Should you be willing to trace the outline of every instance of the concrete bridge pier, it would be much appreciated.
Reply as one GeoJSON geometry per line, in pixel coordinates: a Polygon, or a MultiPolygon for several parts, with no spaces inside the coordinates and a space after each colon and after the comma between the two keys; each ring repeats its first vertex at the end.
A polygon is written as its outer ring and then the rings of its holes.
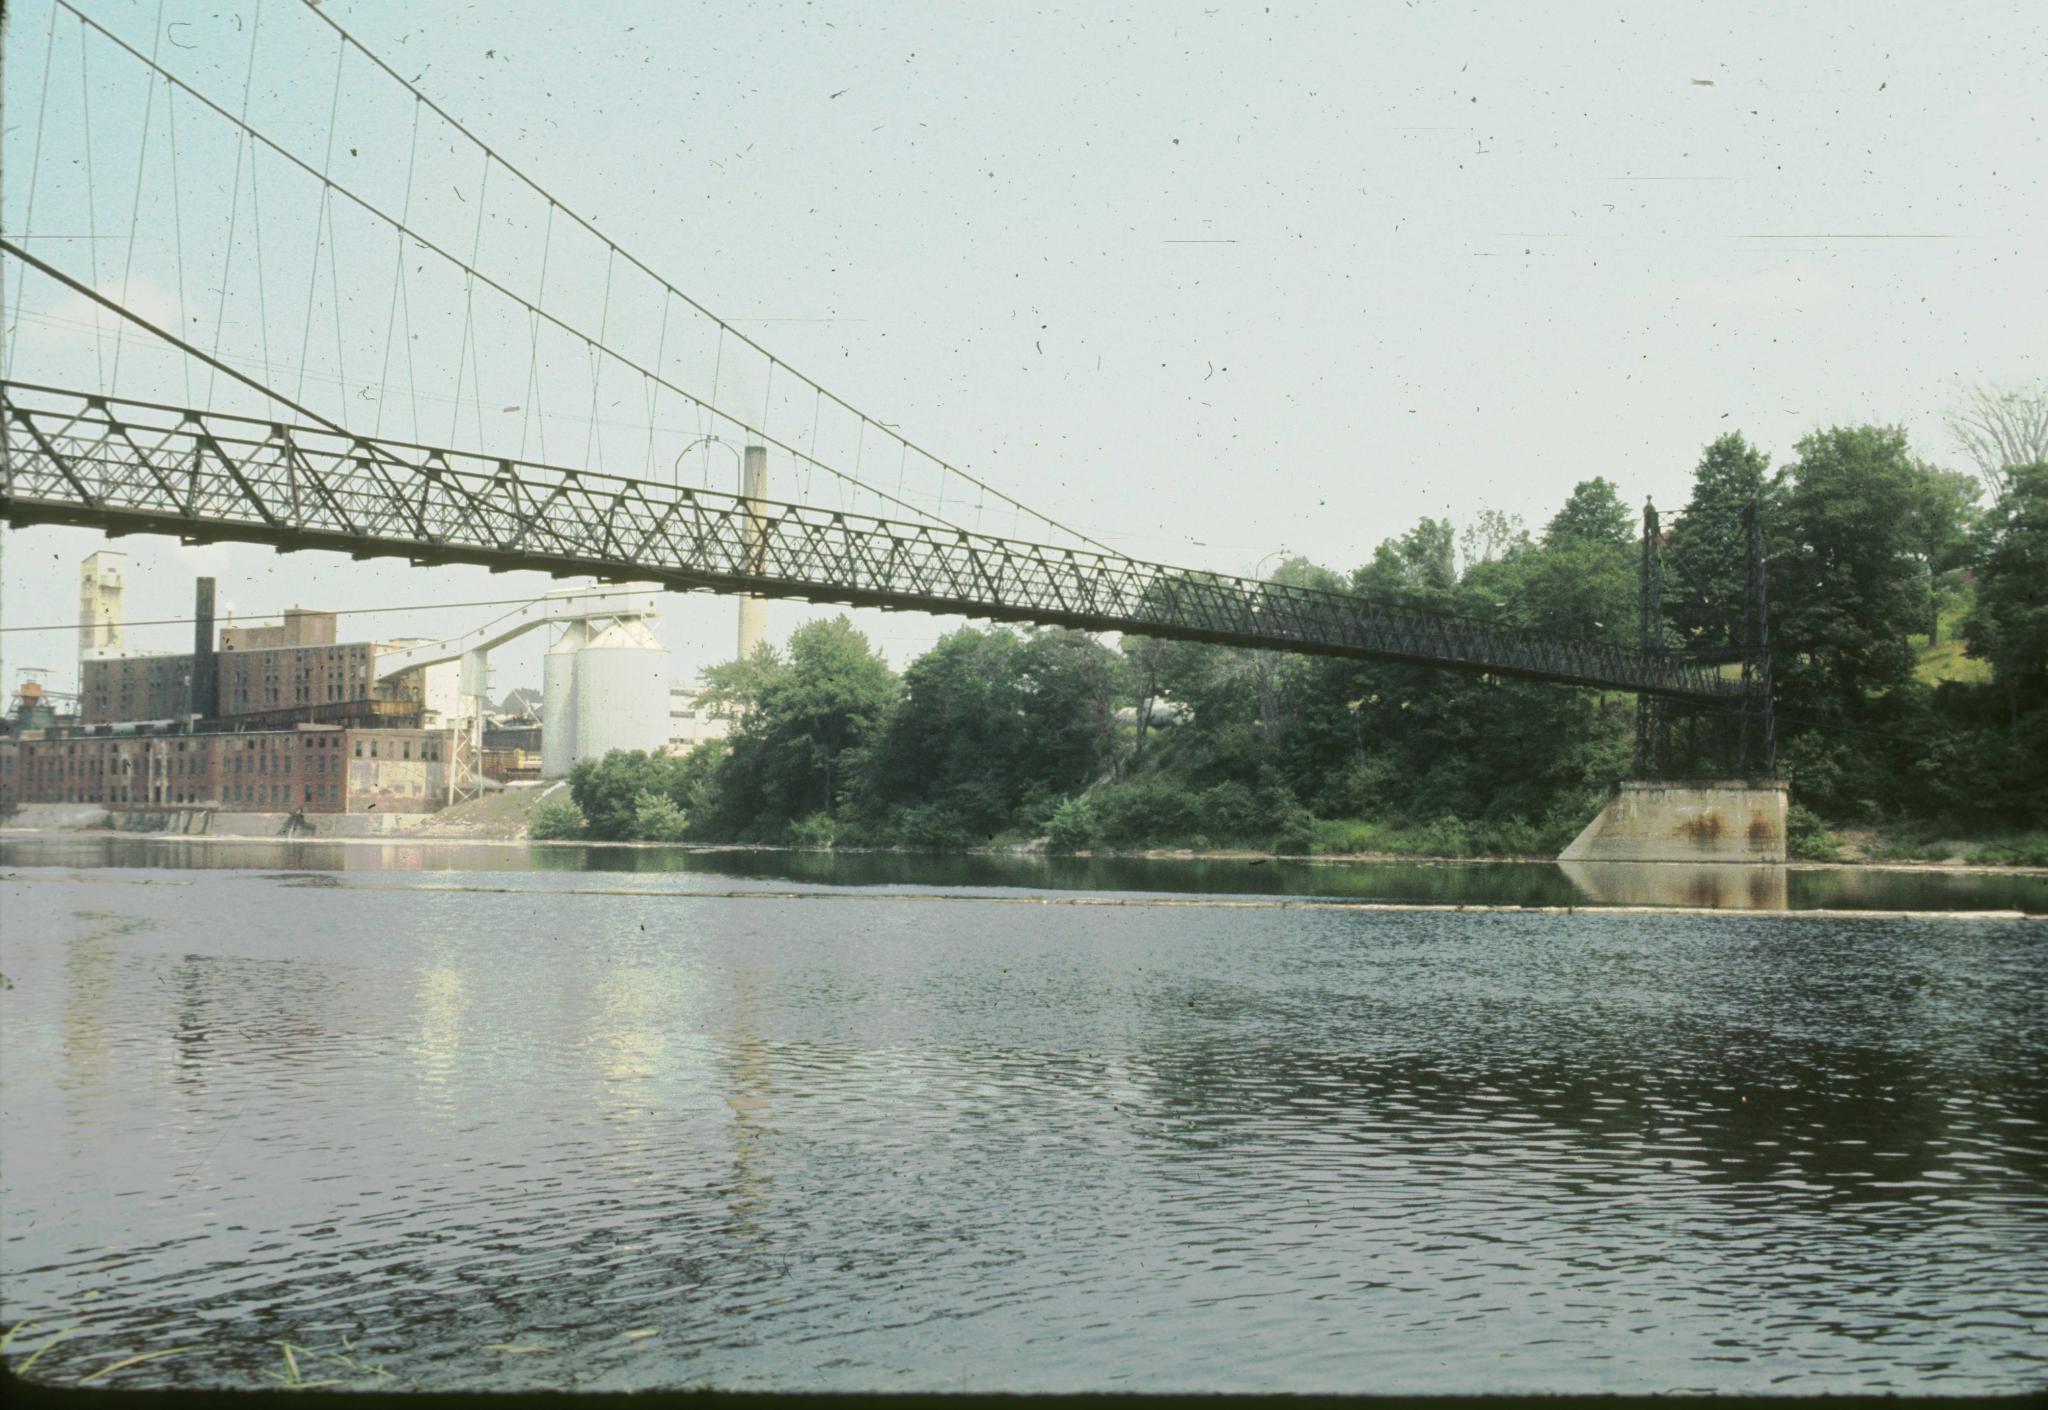
{"type": "Polygon", "coordinates": [[[1623,780],[1600,813],[1559,856],[1565,862],[1702,862],[1783,864],[1787,859],[1787,785],[1781,780],[1623,780]]]}

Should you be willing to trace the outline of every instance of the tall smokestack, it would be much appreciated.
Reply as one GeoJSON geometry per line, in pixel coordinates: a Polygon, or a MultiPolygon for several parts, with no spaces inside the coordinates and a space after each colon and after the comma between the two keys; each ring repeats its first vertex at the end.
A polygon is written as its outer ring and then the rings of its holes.
{"type": "MultiPolygon", "coordinates": [[[[764,531],[762,502],[766,496],[767,455],[765,446],[747,446],[744,450],[741,494],[745,503],[743,535],[748,571],[761,571],[760,555],[764,531]]],[[[739,603],[738,622],[738,653],[741,660],[747,660],[767,639],[765,600],[754,596],[742,596],[739,603]]]]}
{"type": "Polygon", "coordinates": [[[201,576],[196,582],[193,663],[191,674],[191,713],[208,720],[218,715],[218,673],[214,642],[215,578],[201,576]]]}

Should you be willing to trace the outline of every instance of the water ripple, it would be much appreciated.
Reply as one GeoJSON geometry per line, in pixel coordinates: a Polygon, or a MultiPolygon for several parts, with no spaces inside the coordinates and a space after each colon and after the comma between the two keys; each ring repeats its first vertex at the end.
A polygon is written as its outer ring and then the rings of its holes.
{"type": "Polygon", "coordinates": [[[1369,1380],[1388,1391],[2013,1391],[2042,1385],[2040,1268],[2048,1265],[2048,966],[2043,927],[1989,922],[903,906],[561,894],[547,877],[489,876],[494,891],[307,885],[305,874],[194,873],[174,901],[94,873],[0,879],[7,1059],[0,1083],[3,1319],[82,1325],[36,1367],[62,1383],[147,1348],[193,1348],[120,1373],[125,1386],[268,1385],[286,1340],[350,1383],[504,1387],[1348,1391],[1369,1380]]]}

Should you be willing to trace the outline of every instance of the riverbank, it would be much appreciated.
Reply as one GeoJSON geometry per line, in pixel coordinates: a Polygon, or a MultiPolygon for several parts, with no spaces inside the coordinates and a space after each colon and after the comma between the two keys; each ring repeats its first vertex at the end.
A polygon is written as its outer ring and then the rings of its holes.
{"type": "MultiPolygon", "coordinates": [[[[247,830],[186,833],[99,826],[25,826],[0,823],[0,838],[157,839],[196,847],[283,841],[345,846],[489,847],[514,851],[595,849],[632,852],[684,852],[701,855],[1014,858],[1070,861],[1224,863],[1254,867],[1276,863],[1318,866],[1406,864],[1435,867],[1474,865],[1557,865],[1556,857],[1526,854],[1474,856],[1416,852],[1362,851],[1301,854],[1242,848],[1123,848],[1054,853],[1033,845],[983,846],[933,852],[906,848],[814,847],[751,843],[659,842],[624,840],[533,840],[518,830],[436,826],[437,815],[423,815],[419,824],[361,835],[285,831],[289,815],[239,814],[235,819],[261,823],[247,830]]],[[[2048,876],[2048,864],[1970,861],[1963,849],[1995,844],[1955,843],[1953,852],[1936,860],[1889,853],[1881,840],[1845,847],[1841,855],[1826,859],[1794,858],[1785,867],[1798,872],[1887,872],[1934,875],[2048,876]]],[[[1645,867],[1701,865],[1673,863],[1635,863],[1645,867]]]]}

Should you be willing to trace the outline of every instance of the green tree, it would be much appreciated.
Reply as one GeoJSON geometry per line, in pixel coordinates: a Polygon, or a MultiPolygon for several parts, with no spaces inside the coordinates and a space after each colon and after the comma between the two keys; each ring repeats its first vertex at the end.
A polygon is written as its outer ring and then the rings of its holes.
{"type": "Polygon", "coordinates": [[[569,775],[571,797],[585,819],[584,834],[596,840],[629,840],[638,836],[636,828],[642,794],[666,796],[681,792],[680,783],[685,774],[685,762],[672,756],[636,751],[612,750],[598,760],[586,760],[576,765],[569,775]]]}
{"type": "Polygon", "coordinates": [[[1977,591],[1975,607],[1962,628],[1968,654],[1991,663],[1996,683],[2004,692],[2012,726],[2016,730],[2023,700],[2041,701],[2048,693],[2048,463],[2035,463],[2011,468],[2006,490],[1986,516],[1978,535],[1977,591]]]}
{"type": "Polygon", "coordinates": [[[1515,561],[1515,582],[1501,590],[1519,595],[1527,625],[1560,636],[1628,644],[1638,641],[1639,551],[1626,541],[1607,536],[1587,537],[1574,534],[1552,534],[1541,547],[1515,561]]]}
{"type": "Polygon", "coordinates": [[[1473,566],[1507,559],[1527,549],[1531,541],[1521,518],[1486,506],[1478,511],[1473,522],[1460,537],[1468,577],[1473,566]]]}
{"type": "Polygon", "coordinates": [[[1081,788],[1114,767],[1116,744],[1115,712],[1131,693],[1124,659],[1087,633],[1058,629],[1037,629],[1028,637],[1020,657],[1023,773],[1026,788],[1040,793],[1081,788]]]}
{"type": "MultiPolygon", "coordinates": [[[[1158,701],[1173,699],[1174,686],[1193,669],[1197,659],[1216,648],[1182,640],[1125,633],[1120,644],[1126,661],[1126,676],[1136,704],[1135,740],[1132,765],[1142,765],[1153,722],[1154,708],[1158,701]]],[[[1238,590],[1233,581],[1212,574],[1186,572],[1152,582],[1145,590],[1139,615],[1173,620],[1205,593],[1226,594],[1238,590]]]]}
{"type": "Polygon", "coordinates": [[[763,642],[750,656],[716,664],[704,670],[703,675],[706,689],[700,699],[701,703],[714,717],[732,720],[739,718],[753,703],[757,702],[769,683],[780,678],[787,664],[781,653],[771,644],[763,642]]]}
{"type": "Polygon", "coordinates": [[[1920,502],[1913,517],[1914,549],[1920,561],[1925,593],[1926,629],[1930,645],[1939,642],[1941,609],[1963,596],[1957,580],[1974,553],[1972,530],[1978,517],[1975,505],[1980,493],[1976,477],[1920,463],[1920,502]]]}
{"type": "Polygon", "coordinates": [[[1353,585],[1358,591],[1421,597],[1441,596],[1456,588],[1458,577],[1454,528],[1449,520],[1425,518],[1400,538],[1382,541],[1371,563],[1353,573],[1353,585]]]}
{"type": "Polygon", "coordinates": [[[1604,543],[1628,547],[1635,537],[1633,516],[1621,499],[1615,485],[1602,476],[1577,483],[1565,504],[1544,529],[1545,545],[1558,546],[1568,542],[1604,543]]]}
{"type": "Polygon", "coordinates": [[[535,811],[529,834],[530,838],[537,841],[578,839],[584,835],[585,817],[573,803],[550,801],[541,804],[535,811]]]}
{"type": "Polygon", "coordinates": [[[1764,492],[1770,457],[1751,447],[1738,432],[1720,437],[1705,448],[1696,469],[1691,498],[1675,524],[1669,525],[1664,555],[1664,606],[1667,618],[1686,642],[1702,646],[1725,646],[1741,644],[1748,576],[1743,507],[1764,492]]]}
{"type": "Polygon", "coordinates": [[[644,790],[636,796],[631,835],[636,841],[679,842],[684,839],[687,823],[684,813],[666,793],[644,790]]]}
{"type": "Polygon", "coordinates": [[[1922,525],[1931,497],[1929,473],[1909,453],[1904,432],[1897,428],[1862,426],[1817,432],[1798,442],[1796,462],[1780,470],[1773,484],[1766,532],[1773,560],[1770,584],[1774,647],[1781,693],[1812,707],[1860,711],[1865,692],[1890,689],[1910,680],[1917,659],[1906,638],[1925,625],[1927,586],[1922,557],[1925,537],[1922,525]]]}
{"type": "Polygon", "coordinates": [[[1262,705],[1259,653],[1236,648],[1179,642],[1161,668],[1161,694],[1185,708],[1186,716],[1173,732],[1173,767],[1195,787],[1229,780],[1255,784],[1268,763],[1266,713],[1262,705]]]}
{"type": "Polygon", "coordinates": [[[818,812],[834,816],[841,791],[859,780],[866,749],[877,740],[897,700],[898,681],[868,640],[842,616],[808,622],[791,636],[786,657],[765,650],[732,671],[721,668],[707,674],[722,706],[738,717],[728,754],[715,775],[716,813],[707,828],[722,835],[765,838],[785,836],[791,821],[818,812]]]}
{"type": "Polygon", "coordinates": [[[1164,681],[1163,677],[1173,652],[1174,643],[1166,639],[1126,634],[1120,642],[1135,697],[1133,764],[1141,766],[1164,681]]]}
{"type": "Polygon", "coordinates": [[[1024,786],[1027,745],[1026,695],[1023,685],[1025,646],[1018,634],[1006,627],[983,629],[964,627],[947,635],[905,669],[901,700],[870,757],[871,768],[864,792],[886,807],[924,806],[932,811],[915,820],[916,843],[928,846],[983,838],[1006,827],[1024,786]]]}

